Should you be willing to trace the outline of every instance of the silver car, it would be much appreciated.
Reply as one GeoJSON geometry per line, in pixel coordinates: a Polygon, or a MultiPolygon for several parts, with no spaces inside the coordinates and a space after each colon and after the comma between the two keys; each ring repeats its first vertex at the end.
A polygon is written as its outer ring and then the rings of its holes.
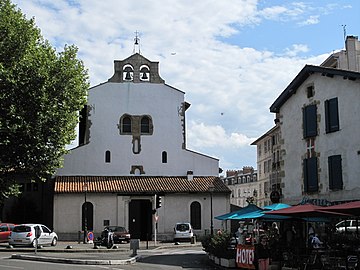
{"type": "Polygon", "coordinates": [[[360,221],[358,221],[358,224],[357,226],[356,220],[343,220],[335,225],[336,231],[340,233],[344,233],[345,231],[353,233],[356,232],[358,226],[358,229],[360,232],[360,221]]]}
{"type": "Polygon", "coordinates": [[[182,223],[176,223],[174,229],[174,242],[176,242],[180,240],[187,240],[191,241],[192,237],[194,236],[192,227],[190,223],[186,222],[182,223]]]}
{"type": "Polygon", "coordinates": [[[38,245],[47,245],[56,246],[58,239],[57,234],[44,225],[40,224],[22,224],[14,227],[9,237],[9,245],[18,246],[16,245],[31,246],[36,246],[36,237],[37,239],[38,245]]]}

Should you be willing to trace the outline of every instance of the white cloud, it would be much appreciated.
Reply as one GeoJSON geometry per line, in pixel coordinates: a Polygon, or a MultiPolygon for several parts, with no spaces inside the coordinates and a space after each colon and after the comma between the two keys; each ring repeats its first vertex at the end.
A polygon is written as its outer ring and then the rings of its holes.
{"type": "Polygon", "coordinates": [[[307,45],[303,44],[293,44],[291,48],[286,48],[285,53],[286,55],[290,57],[294,57],[300,53],[305,53],[309,51],[309,49],[307,45]]]}
{"type": "Polygon", "coordinates": [[[219,125],[213,126],[208,126],[203,123],[198,123],[194,121],[191,121],[188,127],[187,137],[191,142],[189,147],[202,148],[207,147],[211,148],[215,147],[224,149],[233,148],[240,148],[248,145],[256,139],[254,138],[250,138],[243,134],[235,132],[228,133],[223,127],[219,125]]]}
{"type": "Polygon", "coordinates": [[[315,15],[311,16],[307,19],[304,21],[298,23],[298,25],[302,26],[311,25],[318,24],[320,20],[319,19],[319,15],[315,15]]]}

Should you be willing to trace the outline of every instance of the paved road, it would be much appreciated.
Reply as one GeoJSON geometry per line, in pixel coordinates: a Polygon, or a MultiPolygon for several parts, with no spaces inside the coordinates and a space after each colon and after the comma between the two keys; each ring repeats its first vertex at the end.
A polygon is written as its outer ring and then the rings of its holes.
{"type": "MultiPolygon", "coordinates": [[[[165,269],[172,270],[189,269],[187,270],[195,269],[199,270],[204,269],[222,269],[212,264],[206,254],[198,247],[194,248],[181,248],[174,250],[173,248],[169,248],[147,251],[143,251],[139,252],[140,257],[138,261],[132,264],[124,265],[87,265],[67,264],[63,264],[51,262],[42,262],[13,259],[9,259],[10,253],[4,252],[0,253],[0,270],[12,270],[16,269],[37,270],[47,270],[60,269],[64,270],[73,269],[94,269],[123,270],[138,270],[142,269],[151,270],[158,270],[165,269]]],[[[85,254],[86,256],[90,256],[89,254],[85,254]]]]}
{"type": "Polygon", "coordinates": [[[46,247],[35,254],[34,249],[30,248],[10,250],[0,245],[0,270],[7,269],[27,269],[31,270],[60,269],[64,270],[71,269],[121,269],[126,270],[130,269],[134,270],[143,269],[155,270],[164,269],[215,269],[222,269],[212,264],[202,249],[201,245],[182,244],[176,247],[173,243],[161,244],[154,246],[152,242],[149,246],[143,242],[140,246],[140,250],[138,250],[136,259],[130,264],[119,264],[118,261],[126,262],[134,258],[129,250],[129,246],[124,245],[115,250],[108,250],[104,248],[99,250],[94,250],[92,246],[74,244],[71,250],[67,250],[68,243],[59,243],[58,247],[46,247]],[[49,261],[37,261],[34,259],[45,259],[49,259],[49,261]],[[65,259],[73,262],[58,263],[65,259]],[[75,262],[78,260],[82,263],[86,262],[91,264],[79,264],[75,262]],[[22,259],[17,258],[14,254],[21,257],[22,259]],[[107,263],[99,265],[103,262],[107,263]],[[22,260],[25,258],[29,260],[22,260]]]}

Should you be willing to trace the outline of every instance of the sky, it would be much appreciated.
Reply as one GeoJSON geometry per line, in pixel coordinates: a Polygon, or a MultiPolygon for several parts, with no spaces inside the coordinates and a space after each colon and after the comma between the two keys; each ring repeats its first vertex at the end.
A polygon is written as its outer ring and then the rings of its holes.
{"type": "Polygon", "coordinates": [[[185,100],[192,105],[186,112],[187,138],[187,148],[219,159],[222,170],[239,170],[246,166],[257,167],[256,147],[250,144],[274,126],[275,115],[269,111],[269,107],[292,80],[306,64],[319,65],[332,53],[344,49],[344,39],[345,35],[360,36],[360,0],[305,0],[301,1],[281,0],[162,0],[154,1],[146,0],[138,1],[120,0],[12,0],[28,19],[33,17],[42,34],[58,52],[63,51],[65,45],[75,44],[79,49],[78,58],[82,60],[89,73],[91,86],[106,82],[113,74],[113,61],[125,59],[134,53],[134,49],[140,49],[140,53],[149,60],[159,62],[159,72],[165,83],[185,92],[185,100]],[[135,32],[139,33],[140,47],[134,47],[135,32]]]}

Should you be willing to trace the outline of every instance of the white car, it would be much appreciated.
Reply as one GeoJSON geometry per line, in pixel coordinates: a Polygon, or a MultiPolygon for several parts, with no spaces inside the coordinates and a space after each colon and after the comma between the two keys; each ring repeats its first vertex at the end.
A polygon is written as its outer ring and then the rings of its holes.
{"type": "Polygon", "coordinates": [[[18,245],[29,246],[36,246],[36,237],[38,234],[38,245],[47,245],[56,246],[58,239],[57,234],[44,225],[40,224],[22,224],[14,227],[9,237],[9,244],[14,246],[18,245]]]}
{"type": "MultiPolygon", "coordinates": [[[[356,220],[343,220],[335,225],[336,231],[340,233],[344,233],[345,232],[345,228],[346,226],[346,231],[349,232],[353,233],[356,232],[356,220]]],[[[360,232],[360,219],[358,222],[358,229],[360,232]]]]}
{"type": "Polygon", "coordinates": [[[193,236],[193,231],[192,227],[190,223],[185,222],[183,223],[176,223],[175,227],[174,228],[174,242],[184,239],[191,241],[191,239],[194,235],[193,236]]]}

